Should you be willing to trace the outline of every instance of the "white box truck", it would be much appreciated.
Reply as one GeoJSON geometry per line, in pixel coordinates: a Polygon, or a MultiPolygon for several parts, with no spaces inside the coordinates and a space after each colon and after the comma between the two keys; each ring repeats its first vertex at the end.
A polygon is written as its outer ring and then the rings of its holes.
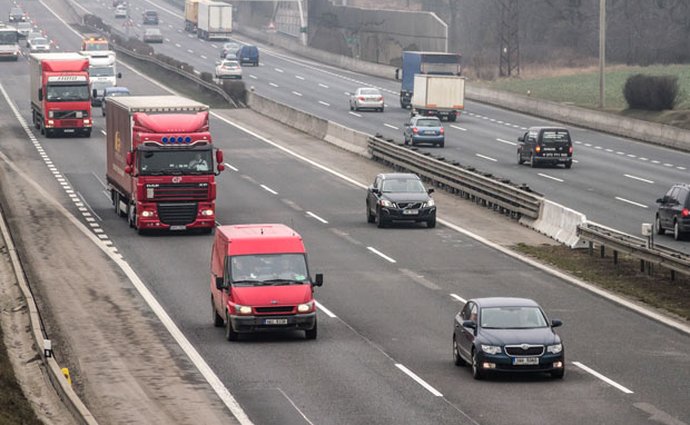
{"type": "Polygon", "coordinates": [[[233,6],[223,2],[208,0],[200,0],[198,6],[198,14],[197,33],[198,37],[207,40],[226,40],[230,37],[232,30],[232,20],[233,6]]]}
{"type": "Polygon", "coordinates": [[[465,78],[460,76],[446,75],[416,74],[414,77],[414,88],[411,105],[412,109],[411,115],[436,115],[441,119],[445,118],[449,121],[455,121],[464,108],[465,88],[465,78]]]}

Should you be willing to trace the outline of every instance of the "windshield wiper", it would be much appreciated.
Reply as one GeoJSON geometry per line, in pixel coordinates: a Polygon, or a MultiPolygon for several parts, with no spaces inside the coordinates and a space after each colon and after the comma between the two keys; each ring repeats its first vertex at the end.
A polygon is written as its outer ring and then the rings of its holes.
{"type": "Polygon", "coordinates": [[[297,280],[291,279],[270,279],[262,281],[264,284],[273,285],[282,284],[280,283],[289,284],[301,284],[302,282],[297,280]]]}
{"type": "Polygon", "coordinates": [[[232,283],[235,284],[261,284],[262,282],[258,280],[252,279],[249,279],[245,280],[233,280],[232,283]]]}

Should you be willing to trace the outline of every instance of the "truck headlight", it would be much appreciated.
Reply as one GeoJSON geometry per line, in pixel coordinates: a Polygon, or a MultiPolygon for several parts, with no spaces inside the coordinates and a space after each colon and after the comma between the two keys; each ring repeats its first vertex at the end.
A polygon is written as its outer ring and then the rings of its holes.
{"type": "Polygon", "coordinates": [[[390,201],[385,199],[381,199],[379,202],[380,205],[384,207],[393,207],[393,203],[390,201]]]}
{"type": "Polygon", "coordinates": [[[237,305],[236,304],[235,309],[238,314],[244,315],[248,315],[252,313],[252,308],[249,306],[245,306],[237,305]]]}
{"type": "Polygon", "coordinates": [[[52,127],[54,124],[54,122],[51,118],[49,121],[48,119],[47,125],[52,127]]]}
{"type": "Polygon", "coordinates": [[[149,211],[145,210],[141,212],[142,217],[148,218],[153,216],[155,214],[151,211],[149,211]]]}
{"type": "Polygon", "coordinates": [[[84,125],[89,125],[91,121],[89,120],[91,119],[84,119],[83,122],[84,125]]]}
{"type": "Polygon", "coordinates": [[[558,354],[562,352],[562,344],[554,344],[556,345],[551,345],[547,346],[547,352],[555,354],[558,354]]]}
{"type": "Polygon", "coordinates": [[[212,216],[214,215],[214,211],[211,209],[205,209],[201,211],[201,215],[204,216],[212,216]]]}
{"type": "Polygon", "coordinates": [[[499,354],[502,350],[500,346],[495,346],[483,344],[481,346],[482,351],[488,354],[493,354],[491,355],[499,354]]]}
{"type": "Polygon", "coordinates": [[[306,313],[312,310],[313,308],[314,302],[313,301],[303,304],[299,304],[297,307],[297,311],[300,313],[306,313]]]}

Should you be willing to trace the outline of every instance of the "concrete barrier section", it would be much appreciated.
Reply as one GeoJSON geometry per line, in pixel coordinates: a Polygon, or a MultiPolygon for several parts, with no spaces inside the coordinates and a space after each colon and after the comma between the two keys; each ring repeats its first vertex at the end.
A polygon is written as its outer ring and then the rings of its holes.
{"type": "Polygon", "coordinates": [[[544,200],[542,204],[538,220],[524,217],[520,219],[520,223],[529,227],[539,232],[572,248],[583,248],[587,246],[585,242],[580,240],[577,234],[577,227],[586,221],[586,215],[551,201],[544,200]]]}
{"type": "Polygon", "coordinates": [[[331,121],[328,121],[328,126],[327,133],[324,139],[327,142],[346,150],[367,158],[372,158],[368,148],[368,140],[370,136],[364,133],[346,127],[331,121]]]}
{"type": "Polygon", "coordinates": [[[247,103],[250,108],[260,113],[291,127],[295,128],[319,139],[323,139],[326,137],[328,128],[328,121],[305,112],[288,106],[279,102],[267,98],[252,92],[247,92],[247,103]]]}

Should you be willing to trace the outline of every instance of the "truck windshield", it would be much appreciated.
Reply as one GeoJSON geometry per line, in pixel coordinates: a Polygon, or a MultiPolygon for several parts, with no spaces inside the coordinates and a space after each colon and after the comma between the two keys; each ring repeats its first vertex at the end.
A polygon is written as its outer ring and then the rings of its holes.
{"type": "Polygon", "coordinates": [[[303,284],[309,282],[305,255],[300,253],[296,254],[291,253],[289,254],[273,254],[232,256],[227,263],[228,270],[226,275],[230,276],[233,284],[240,286],[257,286],[303,284]]]}
{"type": "Polygon", "coordinates": [[[18,40],[18,35],[16,31],[17,30],[0,30],[0,45],[8,45],[17,44],[18,40]]]}
{"type": "Polygon", "coordinates": [[[80,101],[89,100],[89,88],[87,84],[75,85],[64,85],[66,84],[53,85],[49,84],[47,87],[46,100],[51,101],[80,101]]]}
{"type": "Polygon", "coordinates": [[[146,150],[140,151],[139,160],[139,171],[141,175],[163,175],[172,174],[176,175],[189,174],[211,174],[213,169],[212,150],[184,150],[172,149],[162,150],[146,150]]]}
{"type": "Polygon", "coordinates": [[[89,69],[89,73],[90,77],[110,77],[115,75],[113,67],[90,67],[89,69]]]}

